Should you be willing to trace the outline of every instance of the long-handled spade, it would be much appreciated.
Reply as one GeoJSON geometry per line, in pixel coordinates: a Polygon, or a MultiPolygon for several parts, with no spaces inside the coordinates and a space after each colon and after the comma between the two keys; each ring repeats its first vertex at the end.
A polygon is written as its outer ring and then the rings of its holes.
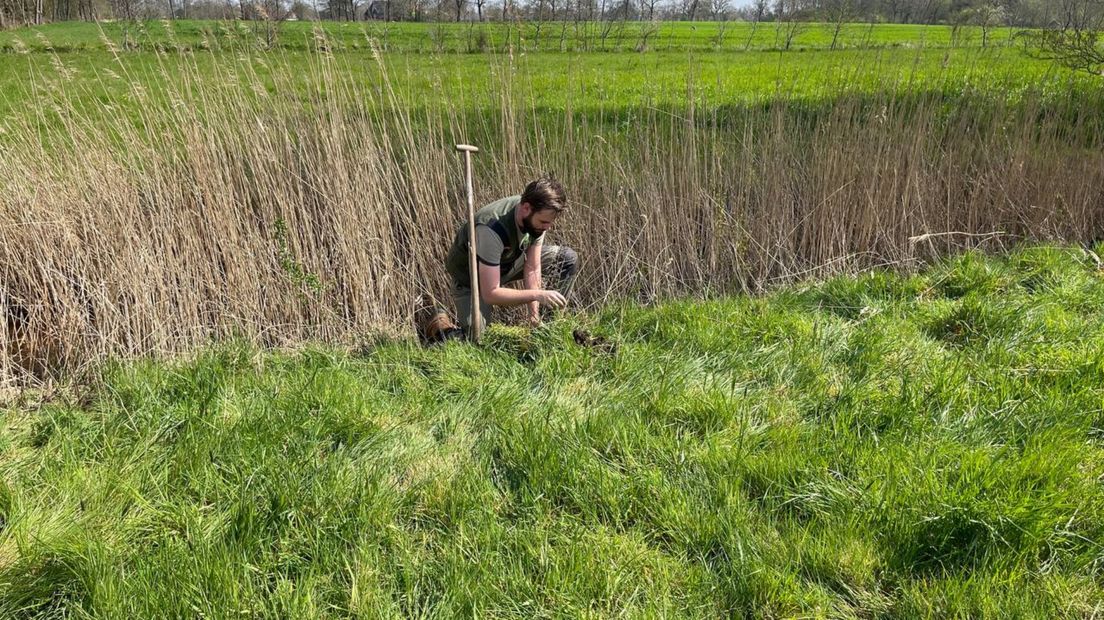
{"type": "Polygon", "coordinates": [[[469,270],[471,285],[471,338],[473,342],[478,343],[480,338],[482,324],[480,306],[481,302],[479,286],[474,211],[474,203],[472,179],[471,154],[477,153],[479,149],[473,145],[459,144],[455,148],[464,153],[466,172],[466,180],[468,211],[469,263],[469,270]]]}

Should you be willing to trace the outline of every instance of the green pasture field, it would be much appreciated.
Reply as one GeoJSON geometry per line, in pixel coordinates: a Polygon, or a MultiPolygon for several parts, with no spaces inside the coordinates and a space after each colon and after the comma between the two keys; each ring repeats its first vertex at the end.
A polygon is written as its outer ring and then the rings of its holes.
{"type": "MultiPolygon", "coordinates": [[[[654,106],[681,108],[691,104],[711,109],[773,101],[830,101],[841,93],[942,93],[952,97],[981,95],[999,101],[1017,101],[1027,92],[1034,98],[1053,99],[1098,86],[1091,76],[1079,76],[1032,57],[1010,30],[992,37],[1013,45],[982,47],[951,27],[848,24],[844,31],[852,42],[836,50],[825,49],[826,24],[802,24],[792,51],[773,51],[777,24],[660,23],[646,54],[634,52],[635,44],[585,47],[622,51],[602,54],[571,45],[561,54],[558,46],[530,45],[534,33],[504,24],[319,23],[291,22],[282,24],[274,47],[265,45],[263,24],[247,22],[155,22],[68,23],[0,32],[0,59],[0,119],[12,114],[39,114],[54,107],[106,106],[116,113],[134,114],[133,89],[162,92],[204,80],[257,81],[269,89],[285,88],[293,98],[315,79],[324,58],[345,79],[390,88],[412,105],[474,110],[500,107],[507,89],[525,106],[537,110],[616,110],[654,106]],[[497,42],[478,48],[486,53],[457,54],[460,39],[484,29],[492,42],[523,34],[511,52],[497,42]],[[755,36],[747,52],[733,52],[733,44],[743,50],[754,27],[755,36]],[[726,43],[709,45],[723,26],[726,43]]],[[[557,24],[543,24],[541,41],[557,24]]],[[[646,26],[632,21],[626,29],[646,26]]]]}
{"type": "MultiPolygon", "coordinates": [[[[891,49],[777,53],[763,51],[735,54],[719,53],[658,52],[646,54],[533,53],[513,56],[487,55],[383,54],[381,63],[368,50],[337,52],[329,62],[342,79],[384,87],[385,83],[413,105],[479,109],[501,107],[503,91],[509,90],[527,107],[550,110],[695,105],[711,108],[776,100],[829,101],[843,93],[942,93],[949,96],[980,95],[1003,101],[1015,101],[1028,92],[1043,98],[1061,98],[1074,91],[1099,89],[1092,76],[1079,76],[1026,56],[1015,48],[994,49],[891,49]]],[[[241,53],[203,51],[180,53],[87,51],[75,55],[40,52],[9,56],[0,74],[0,112],[33,113],[43,110],[46,101],[65,101],[67,106],[109,103],[124,111],[130,106],[128,94],[137,86],[154,92],[181,87],[183,75],[192,80],[260,80],[268,89],[287,88],[299,92],[315,81],[323,52],[277,50],[241,53]]]]}
{"type": "Polygon", "coordinates": [[[1099,613],[1104,589],[1104,276],[1094,255],[1080,248],[1029,247],[1001,259],[968,253],[911,276],[882,271],[795,286],[764,296],[607,307],[593,314],[563,316],[534,331],[493,328],[480,346],[457,342],[427,350],[407,341],[370,340],[353,352],[317,347],[282,353],[226,343],[186,361],[149,360],[109,366],[88,389],[41,402],[29,393],[9,403],[0,418],[0,613],[3,617],[590,618],[608,617],[1083,618],[1099,613]],[[580,346],[574,328],[605,338],[608,346],[580,346]]]}
{"type": "MultiPolygon", "coordinates": [[[[317,42],[315,30],[321,30],[335,49],[361,49],[369,47],[371,38],[384,51],[406,52],[506,52],[510,45],[517,51],[731,51],[784,49],[792,30],[791,51],[830,49],[837,24],[825,23],[671,22],[566,22],[528,23],[472,22],[459,23],[361,22],[287,22],[276,24],[276,37],[270,36],[269,25],[263,22],[178,20],[137,22],[63,23],[0,32],[0,51],[51,48],[58,52],[103,49],[110,45],[149,50],[164,46],[221,47],[248,44],[295,49],[313,48],[317,42]]],[[[983,30],[972,26],[911,25],[850,23],[841,25],[835,48],[862,48],[895,47],[918,48],[982,47],[983,30]]],[[[1017,37],[1018,29],[996,28],[989,30],[987,44],[995,47],[1023,44],[1017,37]]]]}

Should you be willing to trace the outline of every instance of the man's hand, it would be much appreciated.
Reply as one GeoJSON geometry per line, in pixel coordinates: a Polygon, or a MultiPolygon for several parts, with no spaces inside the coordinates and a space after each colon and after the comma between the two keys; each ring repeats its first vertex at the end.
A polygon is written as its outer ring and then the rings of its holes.
{"type": "Polygon", "coordinates": [[[531,315],[528,319],[528,323],[529,327],[534,329],[538,328],[543,324],[539,315],[531,315]]]}
{"type": "Polygon", "coordinates": [[[547,305],[553,308],[562,308],[566,306],[567,302],[566,298],[560,293],[554,290],[538,290],[535,295],[535,299],[538,303],[547,305]]]}

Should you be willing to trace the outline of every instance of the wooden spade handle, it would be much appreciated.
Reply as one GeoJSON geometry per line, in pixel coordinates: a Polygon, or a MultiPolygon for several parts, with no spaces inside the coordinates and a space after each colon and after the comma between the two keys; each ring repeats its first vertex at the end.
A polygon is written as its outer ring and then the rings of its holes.
{"type": "Polygon", "coordinates": [[[471,154],[479,151],[477,147],[469,145],[456,145],[457,150],[464,152],[466,181],[468,216],[469,258],[469,272],[472,298],[471,303],[471,332],[469,336],[473,342],[478,343],[481,335],[482,321],[480,306],[481,302],[478,273],[473,191],[471,160],[471,154]]]}

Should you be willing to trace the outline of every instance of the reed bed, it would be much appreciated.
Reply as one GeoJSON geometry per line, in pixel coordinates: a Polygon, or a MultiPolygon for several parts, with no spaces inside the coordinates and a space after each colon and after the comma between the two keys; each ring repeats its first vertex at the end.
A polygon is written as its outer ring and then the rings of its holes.
{"type": "Polygon", "coordinates": [[[108,358],[175,354],[229,336],[277,347],[309,341],[350,342],[372,333],[408,331],[414,300],[425,291],[447,300],[447,281],[441,265],[466,200],[456,142],[477,143],[475,189],[479,203],[518,191],[532,176],[553,171],[568,189],[571,208],[553,237],[576,248],[584,262],[576,307],[591,308],[618,298],[642,300],[752,292],[795,280],[889,265],[910,269],[941,255],[967,248],[1000,249],[1025,241],[1086,242],[1102,236],[1104,185],[1099,86],[1064,90],[1060,78],[1006,97],[966,86],[953,90],[888,83],[879,93],[846,91],[814,100],[776,99],[734,106],[690,90],[683,105],[537,108],[515,57],[489,57],[497,76],[493,86],[436,105],[394,83],[378,53],[379,80],[351,77],[350,57],[331,53],[320,33],[305,72],[281,53],[251,50],[202,63],[205,52],[159,52],[153,70],[167,79],[148,80],[120,61],[96,77],[123,85],[90,100],[74,87],[60,56],[54,72],[36,77],[28,109],[0,125],[0,301],[7,318],[0,336],[0,375],[6,383],[70,375],[108,358]]]}

